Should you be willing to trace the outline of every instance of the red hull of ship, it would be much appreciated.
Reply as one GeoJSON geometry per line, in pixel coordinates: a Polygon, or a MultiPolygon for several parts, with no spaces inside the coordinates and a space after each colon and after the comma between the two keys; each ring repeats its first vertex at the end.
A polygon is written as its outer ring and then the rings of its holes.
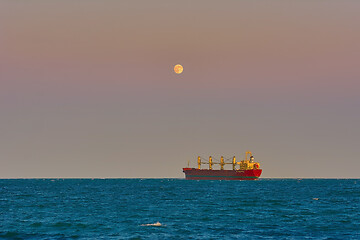
{"type": "Polygon", "coordinates": [[[192,180],[257,180],[260,176],[262,172],[262,169],[242,170],[211,170],[205,169],[187,168],[183,168],[183,172],[185,173],[185,179],[192,180]]]}

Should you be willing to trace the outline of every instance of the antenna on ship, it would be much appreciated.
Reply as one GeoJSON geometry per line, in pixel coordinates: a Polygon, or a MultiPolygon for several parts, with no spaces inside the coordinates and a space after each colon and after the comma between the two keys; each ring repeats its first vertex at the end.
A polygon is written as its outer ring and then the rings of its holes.
{"type": "Polygon", "coordinates": [[[248,154],[250,156],[252,156],[252,153],[249,151],[247,151],[245,155],[245,160],[247,161],[248,160],[247,158],[248,154]]]}

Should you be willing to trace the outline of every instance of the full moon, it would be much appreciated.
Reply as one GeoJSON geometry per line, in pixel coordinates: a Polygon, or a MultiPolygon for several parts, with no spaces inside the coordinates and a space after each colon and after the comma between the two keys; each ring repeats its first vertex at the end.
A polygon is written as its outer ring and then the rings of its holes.
{"type": "Polygon", "coordinates": [[[179,64],[178,64],[174,66],[174,72],[177,74],[181,74],[183,71],[183,66],[179,64]]]}

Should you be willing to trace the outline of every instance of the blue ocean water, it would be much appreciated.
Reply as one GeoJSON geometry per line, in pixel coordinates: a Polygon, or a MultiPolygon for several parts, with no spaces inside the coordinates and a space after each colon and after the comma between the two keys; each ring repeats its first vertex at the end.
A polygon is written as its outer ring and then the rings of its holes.
{"type": "Polygon", "coordinates": [[[195,181],[178,179],[36,179],[0,180],[0,239],[360,239],[360,179],[261,179],[257,181],[195,181]],[[161,226],[145,225],[160,222],[161,226]]]}

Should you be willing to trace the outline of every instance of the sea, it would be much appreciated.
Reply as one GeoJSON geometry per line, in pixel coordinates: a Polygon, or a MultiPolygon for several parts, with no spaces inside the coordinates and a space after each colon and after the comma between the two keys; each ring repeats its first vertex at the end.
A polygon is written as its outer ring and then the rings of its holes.
{"type": "Polygon", "coordinates": [[[360,179],[268,179],[262,178],[257,181],[225,181],[169,179],[0,179],[0,239],[163,239],[337,239],[360,239],[360,179]]]}

